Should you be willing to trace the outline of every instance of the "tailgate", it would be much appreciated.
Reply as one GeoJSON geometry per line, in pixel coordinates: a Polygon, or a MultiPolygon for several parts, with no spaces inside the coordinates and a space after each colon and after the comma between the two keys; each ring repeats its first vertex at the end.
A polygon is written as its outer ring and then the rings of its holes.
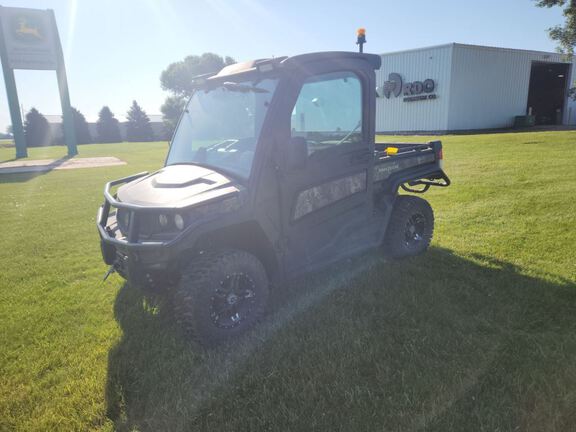
{"type": "Polygon", "coordinates": [[[451,182],[443,171],[443,160],[442,145],[440,141],[434,141],[427,143],[377,143],[375,149],[374,182],[381,182],[389,180],[393,183],[392,187],[396,188],[401,185],[404,189],[414,192],[424,192],[431,186],[448,186],[451,182]],[[423,190],[410,190],[404,186],[426,185],[423,190]]]}

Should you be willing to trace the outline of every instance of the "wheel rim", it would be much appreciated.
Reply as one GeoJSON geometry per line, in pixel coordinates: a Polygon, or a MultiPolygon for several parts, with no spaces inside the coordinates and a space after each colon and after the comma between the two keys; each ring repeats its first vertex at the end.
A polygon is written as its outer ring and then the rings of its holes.
{"type": "Polygon", "coordinates": [[[243,323],[252,313],[255,307],[257,299],[256,290],[256,285],[252,278],[245,273],[231,273],[221,280],[211,299],[211,317],[213,322],[218,328],[227,329],[236,327],[243,323]]]}
{"type": "Polygon", "coordinates": [[[404,237],[405,245],[410,249],[416,248],[423,243],[424,239],[425,231],[427,226],[427,222],[425,217],[421,213],[416,213],[411,216],[407,221],[404,233],[404,237]]]}

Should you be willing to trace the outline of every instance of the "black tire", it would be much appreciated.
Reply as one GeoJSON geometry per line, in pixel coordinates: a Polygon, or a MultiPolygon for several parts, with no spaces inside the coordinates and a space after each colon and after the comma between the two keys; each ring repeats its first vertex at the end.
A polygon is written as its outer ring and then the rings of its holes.
{"type": "Polygon", "coordinates": [[[264,314],[268,302],[269,292],[269,284],[266,272],[262,264],[255,256],[241,250],[223,250],[225,251],[203,253],[186,267],[177,287],[174,299],[174,309],[179,322],[187,333],[203,345],[211,346],[228,339],[236,337],[254,325],[264,314]]]}
{"type": "Polygon", "coordinates": [[[389,224],[387,230],[384,243],[384,248],[387,255],[394,258],[400,258],[417,255],[426,251],[429,246],[433,236],[434,226],[434,216],[433,211],[429,203],[425,200],[415,196],[403,195],[398,197],[394,206],[389,224]]]}

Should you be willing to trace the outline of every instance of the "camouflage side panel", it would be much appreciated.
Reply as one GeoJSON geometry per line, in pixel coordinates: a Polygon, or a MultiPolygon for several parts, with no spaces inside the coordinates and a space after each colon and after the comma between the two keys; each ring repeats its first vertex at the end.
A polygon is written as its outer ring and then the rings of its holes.
{"type": "Polygon", "coordinates": [[[388,178],[393,174],[399,171],[416,166],[434,162],[435,160],[435,156],[432,152],[432,154],[425,155],[417,157],[413,157],[406,159],[385,161],[385,162],[379,164],[377,163],[374,168],[374,182],[382,181],[388,178]]]}
{"type": "Polygon", "coordinates": [[[318,210],[326,206],[356,193],[366,190],[367,182],[367,175],[365,170],[363,172],[341,178],[310,188],[299,193],[296,202],[293,219],[296,220],[308,214],[318,210]]]}

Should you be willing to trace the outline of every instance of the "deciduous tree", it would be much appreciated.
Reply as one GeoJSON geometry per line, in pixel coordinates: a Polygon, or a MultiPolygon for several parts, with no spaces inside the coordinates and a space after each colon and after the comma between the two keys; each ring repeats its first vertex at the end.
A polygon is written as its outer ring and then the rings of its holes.
{"type": "Polygon", "coordinates": [[[199,75],[216,72],[225,66],[235,63],[234,59],[230,57],[222,57],[213,53],[205,53],[200,56],[194,55],[188,56],[181,61],[170,64],[162,73],[160,79],[162,89],[169,91],[174,95],[183,96],[189,96],[192,91],[192,78],[199,75]]]}
{"type": "Polygon", "coordinates": [[[169,91],[172,95],[167,98],[161,109],[167,134],[171,136],[184,107],[186,99],[192,94],[192,78],[199,75],[216,72],[228,65],[236,63],[234,59],[230,57],[222,57],[213,53],[205,53],[199,56],[195,55],[188,56],[182,60],[171,64],[162,73],[160,79],[162,89],[169,91]]]}
{"type": "Polygon", "coordinates": [[[164,103],[160,109],[163,115],[164,127],[166,136],[170,139],[173,134],[179,118],[184,108],[186,101],[185,97],[179,96],[170,96],[166,98],[164,103]]]}
{"type": "Polygon", "coordinates": [[[550,38],[558,43],[558,47],[560,51],[570,55],[574,55],[574,50],[576,46],[576,0],[537,0],[536,3],[538,7],[554,7],[556,6],[564,8],[563,14],[565,18],[565,22],[564,25],[559,25],[549,29],[549,34],[550,38]]]}
{"type": "MultiPolygon", "coordinates": [[[[537,6],[550,8],[556,6],[564,8],[563,14],[566,20],[563,26],[559,25],[551,28],[548,30],[550,38],[558,43],[558,50],[570,56],[574,55],[576,44],[576,0],[536,0],[537,6]]],[[[576,81],[569,90],[567,95],[576,101],[576,81]]]]}

